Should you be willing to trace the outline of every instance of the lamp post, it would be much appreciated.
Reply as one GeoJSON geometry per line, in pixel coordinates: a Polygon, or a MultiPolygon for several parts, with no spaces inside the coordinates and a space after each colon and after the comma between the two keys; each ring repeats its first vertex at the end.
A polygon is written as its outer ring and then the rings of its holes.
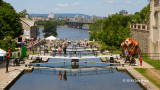
{"type": "Polygon", "coordinates": [[[8,49],[7,45],[9,41],[6,37],[4,40],[6,45],[6,73],[8,73],[8,65],[9,63],[7,53],[8,49]]]}
{"type": "Polygon", "coordinates": [[[33,56],[34,54],[34,47],[32,42],[32,46],[33,56]]]}
{"type": "Polygon", "coordinates": [[[44,46],[44,56],[45,54],[45,44],[44,46]]]}

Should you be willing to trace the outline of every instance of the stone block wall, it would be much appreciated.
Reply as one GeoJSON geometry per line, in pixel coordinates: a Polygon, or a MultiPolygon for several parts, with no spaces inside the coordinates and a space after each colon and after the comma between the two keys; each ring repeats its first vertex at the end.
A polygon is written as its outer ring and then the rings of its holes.
{"type": "Polygon", "coordinates": [[[146,27],[142,28],[143,25],[137,25],[135,26],[131,26],[130,28],[133,41],[134,40],[139,42],[139,46],[143,53],[148,53],[148,47],[149,43],[148,45],[149,41],[149,30],[147,28],[149,27],[146,27]]]}

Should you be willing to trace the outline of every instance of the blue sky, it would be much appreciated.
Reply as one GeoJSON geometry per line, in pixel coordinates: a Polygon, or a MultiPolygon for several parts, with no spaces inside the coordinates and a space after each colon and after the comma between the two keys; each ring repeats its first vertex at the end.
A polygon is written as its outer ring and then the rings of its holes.
{"type": "Polygon", "coordinates": [[[52,12],[55,13],[78,13],[90,15],[103,16],[108,16],[108,14],[113,13],[119,12],[121,10],[126,10],[130,13],[135,13],[133,12],[140,11],[145,5],[146,7],[149,2],[148,0],[2,0],[9,3],[14,7],[17,12],[19,12],[25,9],[30,13],[47,14],[52,12]]]}

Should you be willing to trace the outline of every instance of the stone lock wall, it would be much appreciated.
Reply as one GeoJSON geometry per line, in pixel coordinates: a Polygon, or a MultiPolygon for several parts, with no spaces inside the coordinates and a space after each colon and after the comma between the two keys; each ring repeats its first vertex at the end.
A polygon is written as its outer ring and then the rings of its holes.
{"type": "Polygon", "coordinates": [[[149,31],[147,26],[145,25],[140,24],[138,25],[130,25],[130,27],[132,39],[139,42],[139,46],[142,52],[144,53],[148,53],[148,47],[149,43],[148,45],[149,41],[149,31]]]}

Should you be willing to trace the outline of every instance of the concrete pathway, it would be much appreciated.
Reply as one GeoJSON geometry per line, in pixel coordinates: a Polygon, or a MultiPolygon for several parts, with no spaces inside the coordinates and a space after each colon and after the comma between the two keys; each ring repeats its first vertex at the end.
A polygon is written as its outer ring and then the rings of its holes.
{"type": "MultiPolygon", "coordinates": [[[[31,70],[34,68],[32,67],[28,68],[30,67],[25,67],[25,65],[15,66],[14,67],[11,61],[10,64],[8,68],[9,73],[6,73],[6,63],[0,64],[0,90],[8,89],[7,88],[8,86],[12,84],[14,80],[18,78],[18,76],[24,72],[24,70],[31,70]]],[[[28,61],[25,63],[29,63],[29,61],[28,61]]]]}
{"type": "MultiPolygon", "coordinates": [[[[147,90],[160,90],[159,88],[152,83],[146,78],[141,74],[134,69],[135,68],[155,68],[144,61],[143,62],[142,66],[140,66],[140,63],[138,59],[136,59],[136,62],[137,66],[129,65],[129,63],[124,63],[124,59],[117,61],[120,62],[121,65],[124,64],[124,68],[123,66],[117,66],[117,70],[127,71],[130,75],[134,77],[134,79],[133,80],[138,83],[139,83],[143,86],[145,86],[143,87],[147,90]]],[[[125,78],[124,80],[126,80],[125,78]]]]}

